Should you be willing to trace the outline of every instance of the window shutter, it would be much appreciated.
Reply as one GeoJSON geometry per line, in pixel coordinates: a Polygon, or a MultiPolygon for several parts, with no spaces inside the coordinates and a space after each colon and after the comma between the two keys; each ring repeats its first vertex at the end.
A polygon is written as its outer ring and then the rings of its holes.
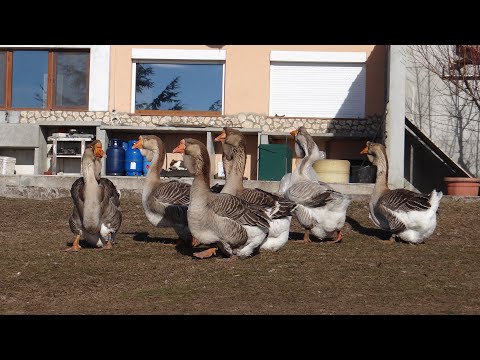
{"type": "Polygon", "coordinates": [[[365,63],[314,63],[272,62],[270,68],[270,116],[279,115],[284,115],[288,117],[311,117],[334,118],[363,118],[365,114],[365,63]]]}

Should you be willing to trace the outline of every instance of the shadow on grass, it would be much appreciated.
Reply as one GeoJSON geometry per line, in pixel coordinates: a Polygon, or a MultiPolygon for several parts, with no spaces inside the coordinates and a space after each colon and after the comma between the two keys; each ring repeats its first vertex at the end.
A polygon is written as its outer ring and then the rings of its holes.
{"type": "MultiPolygon", "coordinates": [[[[298,241],[303,241],[304,239],[304,232],[290,232],[289,235],[289,240],[298,241]]],[[[317,243],[331,243],[333,239],[333,238],[320,239],[311,233],[309,235],[311,241],[317,243]]]]}
{"type": "Polygon", "coordinates": [[[191,244],[188,245],[178,239],[169,238],[165,237],[155,237],[149,236],[149,232],[135,232],[131,233],[123,233],[126,234],[133,235],[133,240],[135,241],[149,243],[159,243],[169,245],[175,245],[176,251],[183,255],[193,256],[193,249],[191,244]]]}
{"type": "Polygon", "coordinates": [[[391,233],[377,228],[369,228],[362,226],[359,222],[352,218],[348,216],[346,217],[346,221],[352,228],[352,230],[360,234],[379,238],[382,240],[389,240],[391,236],[391,233]]]}

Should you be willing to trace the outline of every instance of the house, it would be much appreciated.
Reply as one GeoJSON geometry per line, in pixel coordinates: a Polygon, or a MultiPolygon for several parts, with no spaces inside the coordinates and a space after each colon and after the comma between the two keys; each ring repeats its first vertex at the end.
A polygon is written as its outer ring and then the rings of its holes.
{"type": "Polygon", "coordinates": [[[405,180],[421,191],[428,191],[435,187],[445,191],[443,176],[480,176],[480,121],[478,108],[459,88],[445,80],[450,76],[459,81],[460,88],[467,82],[478,94],[478,83],[479,55],[478,46],[452,45],[410,45],[403,48],[406,69],[405,98],[405,113],[407,120],[405,155],[405,180]],[[427,59],[432,68],[430,72],[426,67],[427,59]],[[430,143],[429,150],[426,149],[425,143],[430,143]],[[464,69],[466,73],[472,76],[463,76],[464,69]]]}
{"type": "MultiPolygon", "coordinates": [[[[18,46],[0,45],[0,107],[0,155],[15,157],[17,174],[41,175],[52,169],[52,134],[74,131],[100,139],[107,146],[109,139],[133,140],[142,134],[157,134],[163,138],[168,152],[165,167],[177,155],[170,152],[183,136],[195,137],[207,144],[215,174],[221,157],[221,146],[213,141],[223,126],[241,127],[246,134],[248,159],[245,177],[254,180],[258,178],[258,148],[260,144],[285,143],[294,148],[288,133],[302,124],[313,134],[321,150],[325,150],[328,158],[349,160],[353,166],[365,161],[360,152],[366,140],[381,139],[384,133],[397,133],[395,137],[387,136],[391,158],[391,183],[398,186],[403,186],[403,141],[404,123],[404,80],[401,75],[405,70],[396,46],[372,45],[52,45],[18,46]],[[386,105],[389,110],[385,118],[386,105]]],[[[79,175],[80,167],[79,155],[58,157],[57,172],[79,175]]]]}

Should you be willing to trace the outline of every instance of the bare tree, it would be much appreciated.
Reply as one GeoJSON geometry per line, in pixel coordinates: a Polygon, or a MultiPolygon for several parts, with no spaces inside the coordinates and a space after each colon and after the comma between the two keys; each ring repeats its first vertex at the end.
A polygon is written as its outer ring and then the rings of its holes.
{"type": "Polygon", "coordinates": [[[426,117],[430,128],[429,134],[432,138],[432,127],[438,131],[442,128],[454,135],[456,145],[450,152],[458,151],[458,164],[471,173],[478,173],[478,158],[480,99],[480,45],[413,45],[408,47],[408,51],[414,63],[427,70],[427,75],[434,78],[416,76],[416,94],[418,102],[416,108],[412,109],[412,113],[417,113],[417,121],[421,128],[426,117]],[[434,113],[430,107],[433,102],[443,107],[442,114],[434,113]],[[433,95],[431,82],[440,80],[443,86],[434,88],[433,95]],[[420,88],[426,89],[427,99],[422,99],[420,88]],[[428,112],[425,107],[425,103],[428,104],[428,112]],[[476,147],[471,143],[476,140],[476,147]]]}

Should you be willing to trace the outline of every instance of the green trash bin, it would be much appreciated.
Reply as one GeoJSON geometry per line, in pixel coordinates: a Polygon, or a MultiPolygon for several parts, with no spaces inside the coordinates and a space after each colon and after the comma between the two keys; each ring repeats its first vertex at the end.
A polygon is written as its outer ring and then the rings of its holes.
{"type": "Polygon", "coordinates": [[[261,144],[259,147],[259,180],[263,180],[280,181],[285,174],[291,172],[292,164],[292,152],[287,144],[261,144]]]}

